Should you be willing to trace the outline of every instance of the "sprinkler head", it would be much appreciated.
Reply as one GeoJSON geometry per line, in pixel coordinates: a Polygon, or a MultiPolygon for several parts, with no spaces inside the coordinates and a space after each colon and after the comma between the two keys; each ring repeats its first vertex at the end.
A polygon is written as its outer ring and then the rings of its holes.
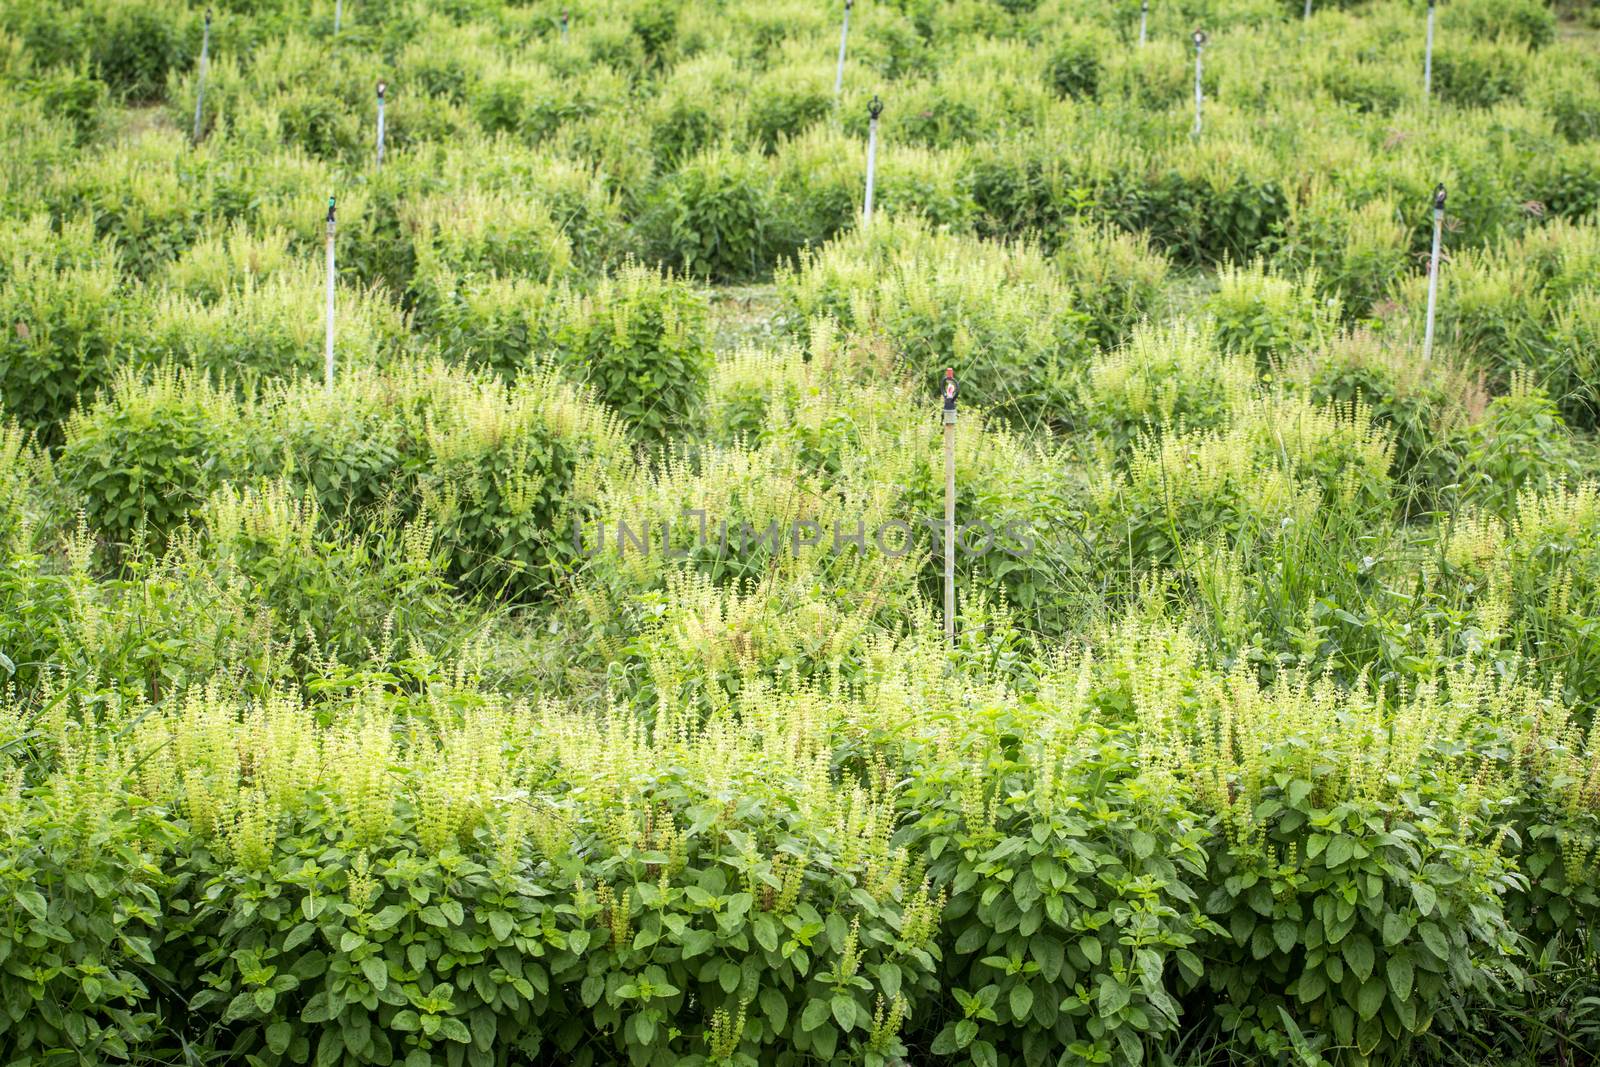
{"type": "Polygon", "coordinates": [[[884,106],[879,97],[875,94],[868,106],[869,118],[876,120],[881,114],[884,106]]]}
{"type": "Polygon", "coordinates": [[[212,12],[209,8],[205,11],[204,20],[207,26],[209,26],[212,20],[212,12]]]}
{"type": "Polygon", "coordinates": [[[376,89],[377,97],[381,100],[385,97],[386,89],[386,82],[382,80],[377,81],[376,89]]]}
{"type": "Polygon", "coordinates": [[[945,373],[945,379],[942,392],[944,409],[951,411],[955,410],[958,387],[954,377],[954,369],[947,367],[945,373]]]}
{"type": "Polygon", "coordinates": [[[1433,207],[1436,212],[1442,212],[1445,206],[1447,195],[1446,189],[1443,183],[1439,183],[1433,193],[1433,207]]]}
{"type": "Polygon", "coordinates": [[[853,8],[853,0],[845,0],[844,7],[847,12],[853,8]]]}
{"type": "Polygon", "coordinates": [[[335,197],[330,195],[328,202],[328,207],[326,220],[330,226],[335,222],[335,197]]]}
{"type": "Polygon", "coordinates": [[[1192,39],[1197,49],[1203,47],[1207,42],[1208,36],[1204,30],[1196,29],[1192,35],[1192,39]]]}

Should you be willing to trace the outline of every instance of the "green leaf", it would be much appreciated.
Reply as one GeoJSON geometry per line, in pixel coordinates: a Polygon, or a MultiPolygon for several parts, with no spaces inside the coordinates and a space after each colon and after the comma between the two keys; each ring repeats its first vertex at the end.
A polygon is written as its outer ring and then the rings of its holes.
{"type": "Polygon", "coordinates": [[[1408,955],[1393,955],[1386,961],[1386,970],[1391,991],[1397,1000],[1403,1000],[1410,997],[1413,984],[1414,968],[1408,955]]]}
{"type": "Polygon", "coordinates": [[[388,972],[382,956],[369,956],[360,962],[360,970],[374,988],[380,992],[387,988],[388,981],[388,972]]]}
{"type": "Polygon", "coordinates": [[[777,922],[770,914],[760,913],[754,923],[754,932],[757,943],[768,952],[777,952],[780,940],[780,934],[777,922]]]}
{"type": "Polygon", "coordinates": [[[773,1032],[781,1035],[786,1025],[788,1017],[788,1002],[780,990],[769,987],[762,990],[758,999],[762,1010],[773,1032]]]}
{"type": "Polygon", "coordinates": [[[1034,993],[1028,985],[1020,983],[1012,988],[1009,995],[1009,1003],[1014,1019],[1021,1021],[1028,1019],[1034,999],[1034,993]]]}
{"type": "Polygon", "coordinates": [[[1103,1020],[1108,1019],[1122,1010],[1131,1001],[1131,989],[1125,984],[1110,976],[1103,976],[1098,989],[1098,1015],[1103,1020]]]}
{"type": "Polygon", "coordinates": [[[30,888],[17,890],[15,897],[18,904],[36,919],[43,921],[47,919],[48,909],[44,896],[38,890],[30,888]]]}
{"type": "Polygon", "coordinates": [[[1386,948],[1397,944],[1404,940],[1410,934],[1410,924],[1402,913],[1391,911],[1385,915],[1383,926],[1383,941],[1386,948]]]}
{"type": "Polygon", "coordinates": [[[1355,840],[1347,835],[1340,834],[1332,838],[1327,847],[1323,863],[1330,869],[1338,867],[1350,860],[1354,852],[1355,840]]]}
{"type": "Polygon", "coordinates": [[[291,951],[303,944],[316,932],[317,927],[311,922],[301,922],[293,928],[283,941],[282,948],[286,951],[291,951]]]}
{"type": "Polygon", "coordinates": [[[1432,913],[1437,901],[1437,895],[1432,886],[1420,881],[1414,881],[1411,886],[1413,897],[1422,915],[1426,916],[1432,913]]]}
{"type": "Polygon", "coordinates": [[[845,1033],[849,1033],[854,1027],[857,1015],[858,1006],[852,997],[845,993],[838,993],[832,998],[831,1005],[832,1015],[840,1027],[845,1033]]]}
{"type": "Polygon", "coordinates": [[[267,1026],[265,1032],[266,1042],[270,1051],[277,1055],[281,1055],[288,1047],[293,1037],[293,1029],[292,1024],[284,1020],[279,1020],[267,1026]]]}
{"type": "Polygon", "coordinates": [[[1381,1007],[1386,995],[1385,983],[1380,978],[1374,977],[1365,981],[1358,991],[1356,1005],[1358,1016],[1363,1020],[1371,1019],[1381,1007]]]}
{"type": "Polygon", "coordinates": [[[1418,931],[1425,946],[1439,961],[1446,961],[1449,957],[1449,943],[1442,931],[1433,922],[1424,922],[1418,925],[1418,931]]]}
{"type": "Polygon", "coordinates": [[[814,1031],[826,1021],[830,1012],[829,1002],[821,999],[812,999],[806,1004],[801,1017],[801,1031],[808,1033],[814,1031]]]}
{"type": "Polygon", "coordinates": [[[884,996],[892,1000],[899,991],[902,983],[902,973],[900,967],[892,962],[886,962],[878,966],[877,973],[880,989],[884,996]]]}
{"type": "Polygon", "coordinates": [[[1296,995],[1300,1002],[1305,1003],[1313,1001],[1322,996],[1327,988],[1327,978],[1321,969],[1303,971],[1296,987],[1296,995]]]}
{"type": "Polygon", "coordinates": [[[1346,938],[1343,944],[1343,957],[1355,975],[1364,982],[1371,976],[1374,964],[1374,950],[1370,941],[1365,934],[1355,933],[1346,938]]]}

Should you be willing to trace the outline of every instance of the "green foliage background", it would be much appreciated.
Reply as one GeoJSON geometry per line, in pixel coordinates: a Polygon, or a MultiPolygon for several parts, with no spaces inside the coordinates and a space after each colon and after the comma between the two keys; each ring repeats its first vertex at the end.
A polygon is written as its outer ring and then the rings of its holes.
{"type": "Polygon", "coordinates": [[[1421,0],[1259,0],[1151,0],[1148,42],[1138,46],[1136,1],[863,0],[853,5],[842,93],[832,92],[842,4],[360,0],[327,0],[223,0],[214,9],[198,136],[200,10],[162,0],[14,0],[0,8],[0,1064],[675,1065],[1587,1064],[1600,1051],[1600,281],[1600,25],[1587,5],[1498,0],[1441,2],[1431,97],[1422,97],[1421,0]],[[1002,536],[958,557],[956,642],[941,627],[943,433],[933,395],[948,366],[963,385],[955,448],[959,517],[1002,536]],[[337,375],[322,380],[324,204],[337,196],[337,375]],[[1435,350],[1421,357],[1434,183],[1449,187],[1435,350]],[[868,99],[883,99],[873,221],[861,221],[868,99]],[[1193,135],[1193,28],[1206,28],[1204,131],[1193,135]],[[388,82],[384,165],[373,148],[377,80],[388,82]]]}

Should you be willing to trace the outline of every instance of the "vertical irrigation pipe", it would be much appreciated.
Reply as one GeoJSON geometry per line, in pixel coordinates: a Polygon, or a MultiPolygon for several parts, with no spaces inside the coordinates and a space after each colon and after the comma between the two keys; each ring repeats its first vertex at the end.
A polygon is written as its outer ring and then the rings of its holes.
{"type": "Polygon", "coordinates": [[[376,147],[376,164],[380,169],[383,162],[385,141],[385,109],[386,81],[380,80],[376,84],[377,106],[376,147]]]}
{"type": "Polygon", "coordinates": [[[569,23],[569,14],[568,10],[564,8],[560,14],[560,38],[563,43],[567,40],[569,23]]]}
{"type": "Polygon", "coordinates": [[[1434,228],[1431,254],[1429,264],[1428,297],[1422,361],[1426,364],[1430,362],[1434,339],[1436,308],[1441,255],[1442,233],[1446,195],[1445,186],[1441,183],[1436,186],[1433,196],[1433,214],[1434,228]]]}
{"type": "Polygon", "coordinates": [[[835,106],[837,107],[841,97],[846,55],[850,12],[853,6],[853,0],[845,0],[836,72],[835,91],[835,106]]]}
{"type": "Polygon", "coordinates": [[[1147,26],[1149,7],[1149,0],[1141,0],[1139,31],[1138,43],[1141,48],[1146,44],[1147,36],[1147,26]]]}
{"type": "Polygon", "coordinates": [[[946,368],[942,393],[943,407],[945,482],[944,549],[944,625],[946,640],[953,645],[955,641],[955,619],[956,613],[954,571],[956,531],[955,518],[955,445],[957,385],[953,368],[946,368]]]}
{"type": "Polygon", "coordinates": [[[1312,14],[1313,4],[1313,0],[1305,0],[1304,11],[1304,20],[1309,21],[1312,14]]]}
{"type": "Polygon", "coordinates": [[[327,273],[325,327],[325,388],[331,392],[334,380],[335,293],[336,279],[335,256],[335,198],[330,195],[326,219],[326,267],[327,273]]]}
{"type": "Polygon", "coordinates": [[[192,142],[198,144],[202,133],[203,99],[208,62],[209,34],[212,18],[212,13],[209,8],[205,11],[202,44],[198,64],[197,93],[192,142]]]}
{"type": "Polygon", "coordinates": [[[1195,47],[1195,121],[1193,131],[1193,136],[1198,137],[1202,130],[1203,91],[1202,82],[1202,57],[1203,49],[1208,39],[1207,34],[1202,30],[1197,29],[1193,32],[1192,37],[1195,47]]]}
{"type": "Polygon", "coordinates": [[[342,16],[342,0],[336,0],[336,6],[334,24],[334,34],[337,35],[340,31],[342,16]]]}
{"type": "Polygon", "coordinates": [[[863,224],[870,224],[872,219],[875,179],[875,163],[879,117],[883,109],[883,103],[875,94],[868,106],[869,118],[869,135],[863,217],[863,224]]]}
{"type": "Polygon", "coordinates": [[[1435,5],[1434,0],[1429,0],[1427,7],[1426,24],[1424,75],[1424,93],[1425,101],[1431,97],[1431,82],[1432,58],[1435,24],[1435,5]]]}

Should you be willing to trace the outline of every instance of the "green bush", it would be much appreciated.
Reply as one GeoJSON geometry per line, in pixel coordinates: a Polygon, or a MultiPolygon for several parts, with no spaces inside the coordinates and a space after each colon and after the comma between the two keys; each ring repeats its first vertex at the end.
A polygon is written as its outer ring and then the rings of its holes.
{"type": "Polygon", "coordinates": [[[797,269],[779,271],[779,294],[801,327],[824,317],[888,343],[933,397],[946,367],[953,366],[969,400],[1035,425],[1055,415],[1072,377],[1091,352],[1090,315],[1078,309],[1060,275],[1036,246],[991,244],[936,231],[915,219],[894,219],[859,230],[815,253],[803,253],[797,269]]]}
{"type": "Polygon", "coordinates": [[[1482,418],[1462,431],[1459,483],[1466,498],[1485,507],[1505,513],[1525,488],[1543,488],[1576,475],[1578,470],[1573,442],[1555,404],[1543,390],[1514,375],[1510,392],[1491,400],[1482,418]]]}
{"type": "Polygon", "coordinates": [[[407,205],[402,214],[403,225],[412,235],[419,270],[426,271],[437,263],[465,275],[525,276],[544,281],[568,272],[572,256],[570,241],[545,206],[522,197],[470,194],[432,197],[407,205]]]}
{"type": "Polygon", "coordinates": [[[775,85],[756,90],[749,104],[748,124],[751,138],[769,154],[775,151],[781,139],[792,138],[828,114],[833,104],[831,96],[819,89],[794,88],[775,85]]]}
{"type": "Polygon", "coordinates": [[[1091,489],[1092,511],[1100,525],[1094,534],[1108,565],[1131,560],[1137,568],[1163,565],[1208,542],[1230,544],[1268,541],[1272,532],[1306,525],[1321,508],[1356,522],[1377,522],[1388,505],[1394,444],[1387,433],[1373,425],[1371,412],[1363,407],[1318,406],[1298,398],[1267,395],[1236,411],[1221,429],[1184,431],[1169,427],[1138,442],[1124,471],[1101,471],[1091,489]]]}
{"type": "Polygon", "coordinates": [[[76,497],[93,530],[117,545],[128,546],[144,534],[160,543],[188,517],[215,489],[235,474],[240,457],[236,402],[201,374],[168,366],[144,375],[127,370],[114,375],[104,396],[75,412],[66,424],[59,469],[63,483],[76,497]]]}
{"type": "Polygon", "coordinates": [[[1220,351],[1214,339],[1190,324],[1165,328],[1139,327],[1124,346],[1097,354],[1088,367],[1078,402],[1087,424],[1122,455],[1143,435],[1171,426],[1201,431],[1221,426],[1253,395],[1257,379],[1252,358],[1220,351]]]}
{"type": "Polygon", "coordinates": [[[0,231],[0,402],[5,412],[49,446],[60,443],[62,425],[75,404],[90,397],[108,379],[115,364],[114,353],[122,334],[127,298],[117,272],[119,257],[113,242],[96,239],[88,225],[75,224],[56,234],[41,217],[22,224],[10,224],[0,231]]]}
{"type": "Polygon", "coordinates": [[[771,172],[761,158],[724,147],[701,152],[658,181],[646,199],[635,223],[646,262],[657,262],[685,274],[724,282],[760,277],[776,259],[792,247],[785,204],[779,198],[771,172]]]}
{"type": "Polygon", "coordinates": [[[48,112],[70,119],[80,145],[96,140],[107,120],[107,93],[105,85],[91,77],[86,71],[60,69],[22,82],[21,89],[25,96],[38,100],[48,112]]]}
{"type": "Polygon", "coordinates": [[[1203,305],[1214,321],[1214,333],[1222,349],[1248,355],[1264,366],[1294,353],[1319,347],[1333,338],[1340,316],[1337,298],[1319,296],[1315,276],[1290,279],[1269,272],[1259,260],[1247,268],[1224,267],[1218,275],[1218,291],[1203,305]]]}
{"type": "Polygon", "coordinates": [[[1345,335],[1326,348],[1289,360],[1281,369],[1284,376],[1318,402],[1358,403],[1370,409],[1376,422],[1393,434],[1396,449],[1395,470],[1397,478],[1409,480],[1413,488],[1426,489],[1431,496],[1453,483],[1457,456],[1452,441],[1468,418],[1468,406],[1479,399],[1479,387],[1468,372],[1437,357],[1431,366],[1423,366],[1416,346],[1393,345],[1371,334],[1345,335]]]}
{"type": "MultiPolygon", "coordinates": [[[[120,266],[129,278],[145,278],[176,258],[202,233],[206,188],[202,182],[188,178],[183,169],[174,165],[175,156],[186,150],[177,131],[155,131],[136,144],[120,145],[102,150],[92,165],[55,171],[42,191],[42,202],[53,218],[62,222],[91,220],[97,236],[114,239],[118,248],[120,266]]],[[[41,191],[35,190],[36,205],[41,191]]]]}
{"type": "Polygon", "coordinates": [[[9,974],[0,1001],[0,1042],[14,1058],[38,1061],[67,1053],[92,1061],[123,1060],[151,1040],[159,1021],[151,1000],[152,987],[163,977],[154,956],[166,914],[163,901],[172,884],[157,859],[173,841],[176,829],[162,810],[141,804],[125,785],[98,772],[108,741],[93,730],[52,754],[60,769],[23,796],[9,795],[0,803],[0,905],[6,920],[0,942],[9,974]]]}
{"type": "Polygon", "coordinates": [[[569,539],[573,521],[587,504],[582,490],[624,455],[619,428],[589,400],[548,374],[528,375],[511,387],[452,376],[435,369],[411,380],[410,388],[428,389],[427,452],[409,459],[422,515],[433,523],[453,576],[469,588],[525,599],[546,593],[562,578],[574,551],[569,539]]]}
{"type": "Polygon", "coordinates": [[[1054,256],[1070,286],[1075,303],[1090,316],[1090,332],[1095,344],[1108,349],[1125,340],[1141,321],[1154,317],[1163,307],[1170,278],[1170,264],[1143,237],[1080,225],[1071,225],[1056,238],[1054,256]]]}
{"type": "Polygon", "coordinates": [[[361,531],[323,520],[316,496],[331,493],[326,485],[297,492],[286,479],[264,481],[242,490],[224,486],[197,513],[200,535],[179,554],[191,571],[212,572],[216,585],[224,588],[243,577],[257,603],[271,613],[270,630],[283,644],[296,672],[315,670],[318,660],[359,666],[395,634],[412,641],[435,641],[452,633],[454,607],[432,530],[425,525],[403,528],[360,514],[361,531]]]}
{"type": "MultiPolygon", "coordinates": [[[[170,295],[138,308],[139,316],[125,326],[118,350],[119,359],[137,367],[168,363],[191,367],[223,380],[248,383],[268,378],[323,377],[325,325],[320,314],[307,315],[323,301],[325,273],[296,264],[255,285],[248,278],[209,304],[170,295]]],[[[393,361],[409,348],[408,321],[382,290],[340,288],[336,294],[336,365],[341,368],[378,365],[393,361]]]]}
{"type": "Polygon", "coordinates": [[[1443,27],[1475,38],[1486,39],[1509,39],[1537,49],[1553,42],[1556,31],[1556,13],[1540,0],[1462,0],[1443,9],[1443,27]]]}
{"type": "MultiPolygon", "coordinates": [[[[1294,734],[1280,739],[1255,733],[1252,725],[1220,730],[1219,763],[1207,771],[1223,780],[1229,766],[1253,760],[1260,769],[1243,778],[1255,787],[1236,796],[1222,786],[1208,799],[1223,815],[1231,846],[1215,858],[1204,908],[1229,935],[1212,942],[1204,980],[1225,1001],[1219,1012],[1222,1026],[1270,1054],[1355,1048],[1350,1059],[1404,1047],[1408,1035],[1425,1032],[1453,991],[1485,981],[1474,960],[1504,951],[1515,937],[1496,902],[1517,880],[1484,826],[1475,840],[1439,817],[1440,799],[1429,797],[1430,776],[1389,757],[1382,769],[1407,788],[1360,784],[1342,789],[1319,772],[1325,754],[1301,751],[1294,734]],[[1248,756],[1228,751],[1241,742],[1252,747],[1248,756]]],[[[1427,730],[1417,719],[1432,710],[1424,698],[1399,717],[1393,730],[1427,730]]],[[[1291,699],[1288,686],[1272,697],[1291,699]]]]}
{"type": "Polygon", "coordinates": [[[1093,98],[1097,96],[1103,69],[1098,53],[1097,42],[1079,37],[1060,46],[1050,60],[1047,75],[1051,89],[1060,97],[1093,98]]]}
{"type": "Polygon", "coordinates": [[[713,359],[704,297],[682,280],[630,264],[614,277],[605,280],[587,294],[570,293],[550,309],[551,323],[547,328],[558,362],[568,376],[589,386],[643,441],[657,446],[698,422],[713,359]]]}
{"type": "Polygon", "coordinates": [[[1433,89],[1443,101],[1465,107],[1491,107],[1502,102],[1519,99],[1522,95],[1525,61],[1523,56],[1508,49],[1487,45],[1453,44],[1436,50],[1433,61],[1433,89]]]}
{"type": "Polygon", "coordinates": [[[561,291],[523,278],[482,277],[465,280],[446,270],[435,269],[418,279],[419,287],[425,287],[426,303],[419,310],[419,326],[441,356],[454,362],[487,367],[509,382],[546,354],[554,321],[550,311],[561,291]]]}
{"type": "Polygon", "coordinates": [[[1369,315],[1375,305],[1391,293],[1397,280],[1413,267],[1409,257],[1409,235],[1392,201],[1377,198],[1357,207],[1327,183],[1314,182],[1304,195],[1291,204],[1280,233],[1270,243],[1270,261],[1278,270],[1300,272],[1315,283],[1319,295],[1336,296],[1345,315],[1359,319],[1369,315]]]}
{"type": "Polygon", "coordinates": [[[941,926],[945,1022],[927,1047],[935,1055],[1011,1064],[1048,1062],[1066,1056],[1085,1062],[1141,1063],[1145,1047],[1176,1031],[1181,1016],[1177,991],[1202,977],[1202,959],[1193,951],[1210,925],[1194,909],[1206,862],[1199,822],[1172,793],[1152,795],[1123,736],[1087,721],[1071,705],[1047,709],[1062,716],[1062,726],[1041,739],[1033,715],[1006,708],[982,716],[962,757],[928,754],[918,761],[919,776],[903,798],[912,819],[901,837],[932,858],[928,873],[948,898],[941,926]],[[1098,799],[1092,813],[1072,799],[1090,793],[1098,799]]]}

